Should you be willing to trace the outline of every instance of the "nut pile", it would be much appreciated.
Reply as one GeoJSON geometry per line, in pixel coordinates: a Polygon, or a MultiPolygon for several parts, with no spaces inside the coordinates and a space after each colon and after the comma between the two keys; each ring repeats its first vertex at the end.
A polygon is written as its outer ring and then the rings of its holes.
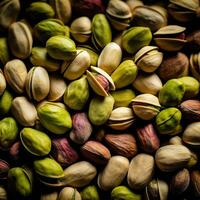
{"type": "Polygon", "coordinates": [[[200,170],[199,166],[200,132],[200,102],[199,98],[200,80],[200,0],[167,0],[163,1],[117,0],[1,0],[0,5],[0,160],[0,200],[8,200],[121,200],[200,200],[200,170]]]}

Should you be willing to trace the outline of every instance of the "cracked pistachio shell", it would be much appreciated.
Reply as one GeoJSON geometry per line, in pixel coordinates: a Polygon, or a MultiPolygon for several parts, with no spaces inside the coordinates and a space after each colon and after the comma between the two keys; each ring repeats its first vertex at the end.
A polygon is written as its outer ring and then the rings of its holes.
{"type": "Polygon", "coordinates": [[[43,156],[48,155],[51,149],[51,139],[44,133],[35,129],[29,128],[23,128],[20,133],[20,138],[23,145],[26,150],[30,153],[37,156],[43,156]]]}
{"type": "Polygon", "coordinates": [[[30,99],[35,99],[33,100],[39,101],[43,100],[48,95],[50,88],[50,82],[48,73],[45,68],[37,66],[38,67],[32,67],[29,71],[27,75],[25,85],[27,94],[30,99]]]}
{"type": "Polygon", "coordinates": [[[7,40],[7,38],[3,37],[1,37],[0,40],[0,50],[1,48],[0,55],[0,63],[4,65],[10,60],[10,56],[7,40]]]}
{"type": "Polygon", "coordinates": [[[62,60],[67,60],[67,61],[71,60],[75,57],[76,53],[76,46],[73,40],[72,40],[66,36],[59,35],[51,37],[47,40],[46,45],[47,51],[50,56],[55,59],[62,60]]]}
{"type": "Polygon", "coordinates": [[[40,197],[40,200],[57,200],[58,196],[58,192],[54,191],[56,192],[46,193],[42,193],[40,197]]]}
{"type": "Polygon", "coordinates": [[[33,103],[29,101],[26,97],[22,96],[18,97],[16,97],[12,102],[11,111],[16,120],[23,126],[34,126],[36,122],[37,118],[37,112],[35,107],[33,103]]]}
{"type": "Polygon", "coordinates": [[[198,54],[192,54],[190,57],[190,69],[193,76],[199,81],[200,81],[200,74],[199,70],[200,62],[200,53],[196,53],[198,54]]]}
{"type": "Polygon", "coordinates": [[[0,186],[0,199],[3,200],[8,200],[7,193],[6,188],[5,190],[4,186],[0,186]]]}
{"type": "Polygon", "coordinates": [[[89,107],[88,115],[90,120],[93,125],[98,125],[96,126],[103,125],[108,120],[112,112],[114,104],[114,98],[110,95],[109,95],[105,97],[95,96],[91,101],[89,107]]]}
{"type": "Polygon", "coordinates": [[[152,39],[152,35],[150,29],[147,27],[132,27],[124,32],[122,36],[122,46],[127,52],[132,54],[136,53],[139,49],[145,46],[148,46],[152,39]]]}
{"type": "Polygon", "coordinates": [[[18,59],[14,59],[6,63],[6,65],[4,67],[4,74],[6,79],[8,83],[12,88],[13,90],[19,94],[23,93],[24,92],[25,82],[27,75],[27,70],[26,66],[23,61],[22,61],[18,59]]]}
{"type": "Polygon", "coordinates": [[[118,186],[114,188],[111,193],[111,199],[114,200],[141,200],[142,198],[142,196],[141,195],[134,192],[129,189],[128,187],[124,186],[118,186]]]}
{"type": "Polygon", "coordinates": [[[156,127],[160,134],[175,135],[181,132],[182,131],[182,127],[180,123],[181,121],[182,115],[179,109],[171,107],[163,110],[156,116],[156,127]]]}
{"type": "Polygon", "coordinates": [[[20,167],[13,167],[15,168],[11,168],[8,173],[8,187],[10,187],[11,191],[11,192],[15,192],[21,196],[23,197],[27,197],[31,195],[32,193],[32,173],[30,172],[28,173],[24,168],[20,167]]]}
{"type": "Polygon", "coordinates": [[[98,67],[102,69],[110,75],[112,74],[119,65],[121,61],[122,57],[122,51],[119,45],[113,42],[109,43],[108,43],[101,52],[101,53],[98,59],[98,67]]]}
{"type": "Polygon", "coordinates": [[[32,34],[27,24],[24,23],[19,21],[20,22],[15,22],[9,27],[8,34],[8,43],[11,51],[14,56],[18,58],[23,59],[27,58],[31,53],[32,46],[33,42],[32,34]]]}
{"type": "Polygon", "coordinates": [[[92,40],[93,44],[97,50],[99,50],[103,48],[109,43],[112,41],[112,32],[109,24],[107,20],[105,15],[103,14],[97,14],[93,17],[92,22],[92,40]]]}
{"type": "Polygon", "coordinates": [[[142,93],[148,93],[154,95],[155,95],[160,91],[162,87],[162,83],[158,75],[154,73],[150,74],[140,73],[142,74],[139,74],[136,78],[133,83],[133,87],[137,90],[142,93]]]}
{"type": "Polygon", "coordinates": [[[89,67],[91,63],[90,56],[88,52],[83,50],[77,50],[77,52],[75,58],[71,61],[64,61],[62,64],[61,68],[61,72],[66,79],[70,80],[74,80],[80,78],[85,72],[89,67]]]}
{"type": "Polygon", "coordinates": [[[96,167],[90,163],[86,161],[81,161],[74,164],[73,164],[64,170],[64,175],[65,175],[64,179],[64,183],[67,185],[74,187],[83,187],[89,184],[95,177],[97,173],[96,167]]]}
{"type": "Polygon", "coordinates": [[[82,200],[81,197],[80,193],[78,192],[76,188],[70,187],[64,187],[60,192],[58,198],[58,200],[82,200]]]}
{"type": "Polygon", "coordinates": [[[70,83],[65,91],[64,96],[64,103],[70,108],[76,110],[82,110],[86,104],[88,100],[89,96],[89,87],[88,83],[86,79],[86,76],[82,76],[80,79],[73,81],[70,83]]]}
{"type": "Polygon", "coordinates": [[[1,69],[0,70],[0,96],[3,94],[6,88],[6,82],[5,78],[1,69]]]}
{"type": "Polygon", "coordinates": [[[182,145],[167,145],[160,148],[156,151],[155,157],[155,161],[157,166],[161,171],[166,172],[171,172],[184,167],[187,166],[188,163],[191,157],[191,153],[189,149],[186,147],[182,145]]]}
{"type": "Polygon", "coordinates": [[[112,189],[121,184],[121,183],[124,179],[128,171],[129,165],[129,161],[126,157],[120,156],[112,156],[105,167],[102,172],[99,173],[98,178],[98,185],[102,190],[107,191],[112,189]]]}
{"type": "Polygon", "coordinates": [[[15,141],[17,137],[18,133],[18,126],[14,118],[10,117],[9,117],[2,119],[0,122],[0,149],[8,149],[15,141]]]}
{"type": "Polygon", "coordinates": [[[12,94],[6,89],[2,95],[0,97],[0,115],[1,117],[8,113],[10,110],[13,98],[12,94]]]}
{"type": "Polygon", "coordinates": [[[126,60],[122,62],[112,74],[111,77],[117,89],[119,89],[127,86],[132,83],[135,79],[137,75],[138,70],[136,65],[135,64],[132,60],[126,60]]]}
{"type": "Polygon", "coordinates": [[[38,66],[44,67],[47,71],[52,72],[56,71],[60,68],[61,64],[62,63],[58,60],[56,60],[50,57],[47,52],[46,48],[42,47],[33,47],[32,50],[30,57],[30,61],[33,65],[38,66]]]}
{"type": "Polygon", "coordinates": [[[37,110],[38,116],[41,123],[46,129],[53,133],[58,134],[64,134],[72,128],[72,122],[71,117],[68,111],[63,107],[58,104],[58,103],[45,102],[39,105],[38,104],[37,110]]]}
{"type": "Polygon", "coordinates": [[[91,185],[86,187],[81,191],[80,195],[81,193],[81,196],[82,200],[100,200],[100,199],[97,188],[95,185],[91,185]]]}
{"type": "Polygon", "coordinates": [[[171,79],[166,82],[162,88],[159,93],[159,101],[161,105],[168,107],[176,106],[181,103],[182,100],[184,96],[185,91],[185,87],[183,83],[180,80],[176,79],[171,79]]]}
{"type": "Polygon", "coordinates": [[[0,26],[2,29],[6,29],[9,28],[10,25],[17,20],[20,10],[20,1],[18,0],[2,0],[0,4],[0,14],[1,12],[0,19],[0,26]]]}

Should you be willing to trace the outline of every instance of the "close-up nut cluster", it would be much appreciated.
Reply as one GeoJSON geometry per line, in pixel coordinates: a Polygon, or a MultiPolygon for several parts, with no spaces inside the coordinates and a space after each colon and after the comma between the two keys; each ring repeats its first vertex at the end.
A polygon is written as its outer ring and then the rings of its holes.
{"type": "Polygon", "coordinates": [[[194,0],[8,0],[0,0],[0,200],[189,200],[200,200],[200,54],[200,0],[194,0]]]}

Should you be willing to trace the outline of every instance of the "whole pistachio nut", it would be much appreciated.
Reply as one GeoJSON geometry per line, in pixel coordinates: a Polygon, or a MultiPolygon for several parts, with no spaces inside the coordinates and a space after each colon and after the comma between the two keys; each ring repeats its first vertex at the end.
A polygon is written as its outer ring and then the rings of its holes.
{"type": "Polygon", "coordinates": [[[58,192],[54,191],[56,192],[44,193],[42,193],[40,197],[40,200],[57,200],[58,196],[58,192]]]}
{"type": "Polygon", "coordinates": [[[1,37],[0,40],[0,50],[1,48],[0,57],[0,63],[4,65],[10,60],[10,54],[8,46],[8,42],[6,37],[1,37]]]}
{"type": "Polygon", "coordinates": [[[147,27],[132,27],[124,32],[122,36],[122,45],[125,50],[129,53],[133,54],[137,52],[140,49],[145,46],[149,45],[152,39],[152,35],[150,29],[147,27]]]}
{"type": "Polygon", "coordinates": [[[98,59],[98,67],[102,69],[110,75],[114,72],[119,65],[121,61],[122,57],[122,51],[119,45],[113,42],[111,42],[107,44],[101,52],[101,53],[98,59]]]}
{"type": "Polygon", "coordinates": [[[122,62],[112,74],[111,77],[112,78],[115,85],[117,89],[119,89],[127,86],[131,84],[135,79],[137,75],[138,70],[136,65],[135,64],[132,60],[126,60],[122,62]]]}
{"type": "Polygon", "coordinates": [[[113,0],[109,1],[106,11],[107,17],[112,25],[116,30],[125,30],[128,26],[129,28],[129,23],[131,22],[132,16],[131,10],[127,3],[122,1],[123,0],[113,0]]]}
{"type": "Polygon", "coordinates": [[[128,172],[127,179],[128,184],[132,189],[137,190],[143,189],[151,180],[153,176],[155,165],[153,156],[147,154],[141,153],[137,155],[131,160],[128,172]]]}
{"type": "Polygon", "coordinates": [[[97,190],[97,187],[94,185],[90,185],[86,187],[81,191],[80,195],[81,193],[81,196],[82,200],[100,200],[99,194],[97,190]]]}
{"type": "Polygon", "coordinates": [[[137,193],[134,192],[129,189],[128,187],[124,186],[118,186],[114,188],[111,193],[111,199],[114,200],[141,200],[142,198],[141,194],[137,193]]]}
{"type": "Polygon", "coordinates": [[[70,130],[72,126],[72,122],[71,117],[69,113],[66,109],[62,107],[57,103],[46,102],[42,104],[41,104],[37,107],[37,111],[39,119],[41,123],[46,129],[55,134],[63,134],[70,130]]]}
{"type": "Polygon", "coordinates": [[[18,0],[13,0],[7,1],[9,0],[3,0],[2,2],[1,0],[0,7],[0,14],[1,12],[0,19],[0,27],[3,29],[5,29],[9,28],[10,25],[17,20],[20,10],[20,1],[18,0]]]}
{"type": "Polygon", "coordinates": [[[156,117],[156,127],[158,131],[160,134],[175,135],[181,132],[182,131],[182,127],[180,123],[181,122],[182,114],[179,109],[173,107],[162,110],[156,117]]]}
{"type": "Polygon", "coordinates": [[[0,115],[1,117],[7,114],[10,110],[13,98],[12,94],[6,89],[2,95],[0,97],[0,115]]]}
{"type": "Polygon", "coordinates": [[[184,45],[187,41],[186,41],[184,32],[186,29],[186,28],[181,26],[175,25],[169,25],[161,28],[157,31],[154,34],[154,40],[157,45],[163,50],[172,52],[174,51],[178,51],[182,49],[184,45]]]}
{"type": "Polygon", "coordinates": [[[138,150],[136,141],[133,135],[128,133],[125,133],[121,134],[106,134],[104,138],[105,141],[108,146],[115,154],[123,156],[129,158],[131,158],[136,155],[138,150]]]}
{"type": "Polygon", "coordinates": [[[3,200],[7,200],[8,199],[7,194],[7,192],[4,186],[0,186],[0,199],[3,200]]]}
{"type": "Polygon", "coordinates": [[[69,28],[66,26],[64,24],[61,20],[57,19],[46,19],[41,21],[34,26],[33,32],[36,39],[43,43],[45,43],[50,37],[58,35],[67,36],[69,36],[69,28]]]}
{"type": "MultiPolygon", "coordinates": [[[[1,181],[7,179],[8,172],[10,168],[10,167],[9,163],[4,160],[0,159],[0,179],[1,181]]],[[[1,200],[1,196],[0,198],[1,200]]]]}
{"type": "Polygon", "coordinates": [[[162,86],[163,86],[161,81],[158,75],[154,73],[150,74],[142,73],[140,73],[136,78],[133,83],[133,87],[137,90],[142,93],[148,93],[154,95],[155,95],[161,90],[162,86]]]}
{"type": "Polygon", "coordinates": [[[153,72],[159,67],[162,62],[163,58],[163,53],[158,50],[158,47],[154,46],[144,46],[136,53],[134,57],[134,61],[138,67],[140,69],[145,72],[149,73],[153,72]]]}
{"type": "Polygon", "coordinates": [[[95,96],[91,101],[89,107],[88,115],[90,120],[92,124],[97,126],[105,124],[105,123],[109,118],[112,112],[114,104],[114,98],[110,95],[105,97],[95,96]]]}
{"type": "Polygon", "coordinates": [[[121,183],[124,179],[128,171],[129,165],[129,160],[126,158],[122,156],[112,156],[109,161],[105,167],[102,172],[99,173],[98,178],[98,184],[99,188],[105,191],[111,190],[112,189],[121,184],[121,183]]]}
{"type": "Polygon", "coordinates": [[[147,94],[142,94],[135,97],[132,101],[132,107],[135,114],[140,118],[144,120],[150,120],[152,119],[158,114],[161,107],[160,103],[159,102],[157,97],[151,94],[149,94],[145,93],[147,94]]]}
{"type": "Polygon", "coordinates": [[[3,119],[0,122],[0,149],[8,149],[15,141],[18,135],[18,126],[14,118],[10,117],[7,117],[3,119]]]}
{"type": "Polygon", "coordinates": [[[23,59],[27,58],[31,53],[32,46],[33,42],[32,34],[27,24],[19,21],[20,22],[15,22],[9,27],[8,34],[8,43],[11,51],[14,56],[18,58],[23,59]]]}
{"type": "Polygon", "coordinates": [[[73,21],[71,25],[70,30],[72,36],[77,42],[84,43],[89,40],[89,39],[91,35],[91,31],[92,33],[91,28],[92,26],[91,21],[88,17],[84,16],[77,18],[74,20],[73,21]]]}
{"type": "Polygon", "coordinates": [[[32,128],[23,128],[20,133],[20,138],[23,145],[26,150],[30,153],[37,156],[43,156],[48,155],[51,149],[51,140],[48,135],[43,132],[37,130],[32,128]]]}
{"type": "Polygon", "coordinates": [[[33,47],[32,50],[30,57],[30,61],[33,65],[38,66],[44,67],[47,71],[52,72],[56,71],[60,68],[61,64],[62,63],[58,60],[56,60],[50,57],[47,52],[46,48],[42,47],[33,47]]]}
{"type": "Polygon", "coordinates": [[[64,182],[66,186],[77,187],[83,187],[89,184],[95,177],[97,173],[96,167],[90,163],[86,161],[81,161],[74,164],[73,164],[64,170],[64,176],[65,174],[64,181],[64,182]]]}
{"type": "Polygon", "coordinates": [[[159,100],[160,104],[166,107],[168,107],[177,106],[182,100],[184,96],[185,92],[185,87],[183,83],[180,80],[176,79],[171,79],[167,81],[162,88],[159,93],[159,100]]]}
{"type": "Polygon", "coordinates": [[[81,200],[81,196],[79,192],[78,192],[76,188],[68,187],[64,187],[60,192],[58,198],[58,200],[81,200]]]}
{"type": "Polygon", "coordinates": [[[1,69],[0,70],[0,94],[1,96],[4,92],[6,88],[6,82],[5,78],[1,69]]]}
{"type": "Polygon", "coordinates": [[[66,79],[70,80],[74,80],[80,78],[88,68],[89,67],[91,63],[90,56],[88,52],[83,50],[77,50],[77,53],[73,60],[67,61],[63,61],[62,65],[61,66],[61,72],[66,79]]]}
{"type": "Polygon", "coordinates": [[[200,193],[199,189],[200,185],[200,174],[199,170],[193,170],[190,175],[191,181],[190,181],[192,189],[193,195],[193,196],[198,198],[200,197],[200,193]]]}
{"type": "Polygon", "coordinates": [[[189,149],[186,147],[182,145],[167,145],[158,149],[155,155],[155,161],[157,166],[161,171],[166,172],[172,172],[176,170],[180,169],[186,166],[191,157],[191,153],[189,149]]]}
{"type": "Polygon", "coordinates": [[[112,38],[112,32],[109,24],[107,20],[105,15],[103,14],[97,14],[93,17],[92,22],[92,42],[96,49],[99,50],[103,49],[107,44],[111,42],[112,38]]]}
{"type": "Polygon", "coordinates": [[[14,59],[7,62],[4,67],[4,74],[6,79],[8,83],[12,88],[13,90],[19,94],[22,94],[24,92],[25,82],[27,75],[27,70],[26,66],[23,61],[22,61],[18,59],[14,59]]]}
{"type": "Polygon", "coordinates": [[[21,96],[14,98],[12,102],[11,111],[16,120],[23,126],[34,126],[36,122],[37,118],[37,111],[33,103],[29,101],[26,97],[22,96],[21,96]]]}
{"type": "Polygon", "coordinates": [[[198,54],[191,54],[190,57],[190,70],[193,76],[199,81],[200,81],[200,72],[199,68],[200,64],[200,53],[196,53],[198,54]]]}
{"type": "Polygon", "coordinates": [[[82,77],[78,79],[71,82],[66,89],[64,95],[64,103],[70,108],[76,110],[82,110],[86,104],[88,100],[90,94],[89,91],[89,87],[88,83],[86,79],[86,76],[82,76],[82,77]]]}

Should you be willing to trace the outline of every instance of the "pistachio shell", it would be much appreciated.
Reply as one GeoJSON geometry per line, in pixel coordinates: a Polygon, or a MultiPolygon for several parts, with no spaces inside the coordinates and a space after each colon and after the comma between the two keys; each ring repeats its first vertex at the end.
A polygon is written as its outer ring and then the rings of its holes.
{"type": "Polygon", "coordinates": [[[196,54],[192,54],[190,57],[190,67],[192,75],[199,81],[200,81],[200,74],[199,70],[200,62],[200,53],[196,54]]]}
{"type": "Polygon", "coordinates": [[[198,0],[190,0],[192,1],[182,0],[179,1],[175,0],[170,0],[170,2],[182,7],[193,11],[196,11],[197,7],[198,9],[199,4],[198,0]]]}
{"type": "Polygon", "coordinates": [[[155,31],[154,35],[167,35],[181,33],[187,29],[184,27],[183,27],[176,25],[168,25],[170,26],[166,26],[161,28],[156,32],[155,31]]]}
{"type": "Polygon", "coordinates": [[[1,48],[0,57],[0,64],[1,62],[4,66],[10,59],[10,55],[8,46],[7,42],[7,38],[3,37],[1,37],[0,40],[0,50],[1,48]]]}
{"type": "Polygon", "coordinates": [[[78,193],[77,189],[70,187],[64,187],[60,192],[58,198],[58,200],[81,200],[81,196],[79,192],[78,193]]]}
{"type": "Polygon", "coordinates": [[[5,78],[1,69],[0,70],[0,96],[3,94],[6,88],[6,82],[5,78]]]}
{"type": "Polygon", "coordinates": [[[56,192],[53,192],[49,193],[42,193],[40,197],[40,200],[57,200],[58,196],[58,193],[56,192]]]}
{"type": "Polygon", "coordinates": [[[82,200],[92,200],[90,199],[95,200],[100,200],[99,193],[98,195],[97,187],[95,185],[91,185],[86,187],[81,191],[80,195],[81,193],[81,196],[82,200]]]}

